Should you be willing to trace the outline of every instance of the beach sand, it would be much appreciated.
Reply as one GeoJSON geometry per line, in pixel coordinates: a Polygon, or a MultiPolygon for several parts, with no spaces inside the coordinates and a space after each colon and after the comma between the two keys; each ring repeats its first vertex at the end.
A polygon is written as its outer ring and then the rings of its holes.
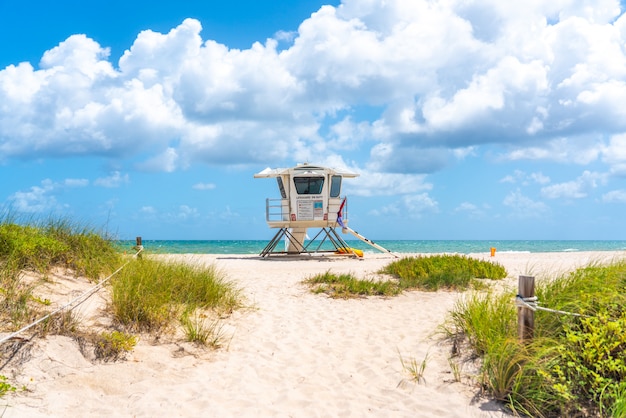
{"type": "MultiPolygon", "coordinates": [[[[462,293],[449,291],[429,292],[414,291],[390,298],[375,297],[345,300],[314,294],[301,281],[320,272],[351,273],[361,278],[373,277],[380,268],[394,260],[387,254],[367,254],[363,260],[340,257],[311,257],[307,259],[270,258],[236,255],[168,255],[161,258],[218,266],[243,293],[247,306],[222,320],[224,347],[214,351],[178,341],[153,341],[145,336],[125,361],[110,363],[92,363],[81,355],[77,343],[68,337],[54,336],[38,339],[21,351],[22,361],[15,359],[0,370],[14,385],[27,388],[5,396],[0,402],[0,417],[255,417],[259,416],[286,417],[497,417],[506,416],[497,403],[481,397],[480,390],[469,377],[475,370],[470,363],[462,367],[463,380],[456,383],[449,364],[450,346],[442,343],[437,331],[462,293]],[[401,362],[426,364],[422,381],[416,384],[401,362]]],[[[516,288],[518,275],[534,275],[538,281],[552,278],[581,266],[610,262],[625,256],[624,252],[562,252],[556,253],[483,253],[470,256],[501,263],[509,274],[500,286],[516,288]]],[[[58,303],[62,303],[91,286],[81,280],[55,275],[49,292],[58,303]]],[[[107,323],[102,311],[109,296],[104,290],[79,307],[82,317],[94,324],[107,323]]]]}

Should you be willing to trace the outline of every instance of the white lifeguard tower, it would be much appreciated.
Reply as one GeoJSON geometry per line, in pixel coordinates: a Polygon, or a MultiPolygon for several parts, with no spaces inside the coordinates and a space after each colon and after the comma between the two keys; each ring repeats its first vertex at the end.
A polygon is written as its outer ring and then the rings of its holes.
{"type": "Polygon", "coordinates": [[[362,256],[362,251],[350,248],[334,229],[339,226],[344,233],[349,232],[365,242],[384,252],[389,251],[367,239],[348,227],[346,197],[340,196],[343,178],[356,178],[359,174],[304,163],[292,168],[266,169],[254,175],[254,178],[276,178],[281,198],[277,199],[266,198],[266,220],[270,228],[280,229],[259,255],[264,257],[273,254],[308,254],[326,252],[355,256],[362,256]],[[307,228],[321,228],[318,233],[312,240],[307,237],[307,228]],[[284,251],[276,248],[283,238],[286,244],[284,251]]]}

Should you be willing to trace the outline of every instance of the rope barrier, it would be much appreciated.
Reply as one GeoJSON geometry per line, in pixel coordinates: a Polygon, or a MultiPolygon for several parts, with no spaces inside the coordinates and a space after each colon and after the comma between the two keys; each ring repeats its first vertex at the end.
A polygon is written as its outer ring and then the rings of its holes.
{"type": "MultiPolygon", "coordinates": [[[[73,305],[78,306],[99,290],[101,289],[104,284],[131,262],[131,260],[129,260],[116,270],[110,275],[91,288],[81,294],[67,303],[32,323],[0,339],[0,344],[2,344],[9,340],[14,338],[23,332],[44,321],[54,315],[64,310],[73,305]],[[80,300],[80,302],[76,302],[80,300]]],[[[139,245],[136,247],[137,251],[133,256],[135,259],[143,250],[143,246],[139,245]]]]}
{"type": "Polygon", "coordinates": [[[546,308],[539,306],[539,302],[537,296],[525,298],[518,294],[516,297],[516,306],[521,307],[527,308],[533,311],[539,310],[559,314],[564,315],[568,315],[580,317],[584,317],[588,318],[589,316],[584,315],[575,313],[558,310],[546,308]]]}

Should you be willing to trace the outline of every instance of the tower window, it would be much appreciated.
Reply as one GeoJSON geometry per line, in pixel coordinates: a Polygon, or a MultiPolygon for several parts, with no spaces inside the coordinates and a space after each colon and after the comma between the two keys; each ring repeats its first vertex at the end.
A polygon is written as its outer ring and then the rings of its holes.
{"type": "Polygon", "coordinates": [[[324,182],[324,177],[294,177],[294,184],[296,188],[297,193],[301,195],[306,194],[304,195],[317,194],[321,194],[324,182]]]}

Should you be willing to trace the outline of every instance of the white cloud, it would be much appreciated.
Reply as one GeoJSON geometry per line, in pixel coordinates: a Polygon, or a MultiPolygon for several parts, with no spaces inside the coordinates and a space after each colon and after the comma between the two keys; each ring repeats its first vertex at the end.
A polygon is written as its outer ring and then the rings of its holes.
{"type": "Polygon", "coordinates": [[[25,213],[44,213],[64,210],[68,205],[59,203],[55,194],[64,189],[71,188],[84,187],[88,185],[88,180],[82,179],[67,179],[61,182],[55,182],[49,179],[46,179],[42,181],[40,186],[32,186],[28,191],[18,191],[9,196],[7,200],[12,210],[25,213]]]}
{"type": "Polygon", "coordinates": [[[85,187],[89,185],[89,180],[85,179],[66,179],[63,181],[63,185],[67,187],[85,187]]]}
{"type": "Polygon", "coordinates": [[[140,208],[140,212],[143,214],[149,215],[153,215],[157,213],[157,211],[154,207],[150,206],[144,206],[140,208]]]}
{"type": "Polygon", "coordinates": [[[626,133],[611,136],[607,146],[603,147],[602,152],[602,160],[608,164],[610,168],[610,172],[615,175],[622,176],[626,176],[626,133]]]}
{"type": "Polygon", "coordinates": [[[602,197],[602,201],[606,203],[626,203],[626,190],[612,190],[612,191],[605,193],[602,197]]]}
{"type": "Polygon", "coordinates": [[[358,178],[345,182],[346,189],[351,195],[366,196],[385,196],[401,194],[409,194],[432,189],[432,184],[425,182],[425,175],[397,174],[364,171],[358,178]]]}
{"type": "Polygon", "coordinates": [[[573,163],[582,165],[586,165],[598,159],[604,147],[601,140],[597,138],[557,138],[546,141],[540,145],[517,148],[502,156],[501,159],[506,161],[533,160],[543,160],[561,163],[573,163]]]}
{"type": "MultiPolygon", "coordinates": [[[[621,136],[626,135],[626,56],[623,46],[626,41],[626,19],[620,16],[620,2],[613,0],[574,0],[515,2],[480,0],[469,2],[410,0],[345,0],[337,7],[325,6],[305,20],[294,33],[277,32],[275,38],[238,50],[201,37],[201,22],[189,18],[165,34],[147,30],[140,33],[114,69],[109,59],[109,50],[86,35],[73,35],[43,54],[39,69],[25,63],[0,69],[0,151],[1,159],[83,155],[142,158],[139,169],[173,172],[199,162],[215,165],[267,164],[309,160],[340,152],[354,154],[357,165],[376,171],[361,190],[366,196],[391,190],[411,194],[426,189],[423,178],[386,173],[422,173],[440,170],[488,142],[509,149],[503,160],[543,160],[586,165],[601,157],[614,174],[626,175],[621,136]],[[608,147],[601,142],[610,136],[608,147]]],[[[551,195],[576,195],[568,185],[546,190],[551,195]]]]}
{"type": "Polygon", "coordinates": [[[197,208],[194,208],[187,205],[183,205],[179,206],[178,211],[174,216],[176,218],[182,219],[183,220],[191,218],[197,218],[199,215],[197,208]]]}
{"type": "Polygon", "coordinates": [[[417,219],[422,217],[426,213],[434,213],[438,212],[438,202],[426,193],[405,195],[392,204],[386,205],[380,209],[371,211],[371,214],[379,216],[395,215],[401,215],[404,217],[417,219]]]}
{"type": "Polygon", "coordinates": [[[562,198],[567,199],[578,199],[587,197],[589,193],[600,185],[605,184],[607,179],[607,175],[602,173],[597,173],[586,171],[575,180],[548,186],[541,189],[542,196],[551,199],[558,199],[562,198]]]}
{"type": "Polygon", "coordinates": [[[114,188],[119,187],[123,184],[129,183],[129,175],[127,174],[122,175],[119,171],[113,171],[110,176],[96,179],[94,182],[95,185],[107,188],[114,188]]]}
{"type": "Polygon", "coordinates": [[[506,176],[499,181],[502,183],[510,183],[514,184],[518,183],[526,186],[532,183],[542,184],[546,184],[550,182],[550,178],[544,175],[540,172],[531,173],[529,174],[521,170],[514,170],[514,173],[506,176]]]}
{"type": "Polygon", "coordinates": [[[533,218],[543,218],[549,211],[548,206],[542,202],[533,200],[530,198],[522,194],[519,189],[508,194],[503,201],[503,204],[510,209],[509,215],[514,218],[524,219],[533,218]]]}
{"type": "Polygon", "coordinates": [[[216,188],[216,185],[213,183],[197,183],[192,186],[193,189],[198,190],[212,190],[216,188]]]}
{"type": "Polygon", "coordinates": [[[481,207],[469,202],[463,202],[453,210],[456,213],[464,213],[468,214],[470,218],[480,218],[486,215],[489,205],[481,207]]]}
{"type": "Polygon", "coordinates": [[[137,164],[137,168],[143,171],[156,172],[171,172],[175,171],[179,164],[180,159],[176,148],[168,147],[160,154],[154,156],[148,160],[137,164]]]}

